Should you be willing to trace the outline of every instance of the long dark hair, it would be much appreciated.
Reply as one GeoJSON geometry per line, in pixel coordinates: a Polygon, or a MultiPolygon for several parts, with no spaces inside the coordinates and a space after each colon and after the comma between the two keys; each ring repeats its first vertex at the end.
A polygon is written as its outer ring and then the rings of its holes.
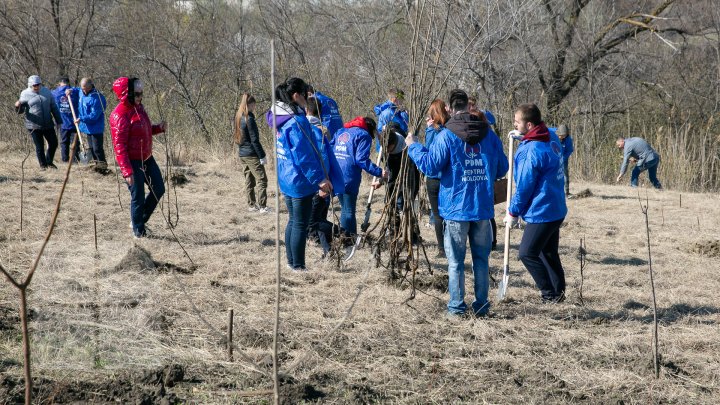
{"type": "Polygon", "coordinates": [[[234,141],[239,144],[244,142],[244,133],[242,130],[242,120],[243,118],[247,119],[249,113],[248,109],[248,105],[253,104],[256,102],[255,98],[247,93],[243,93],[238,109],[235,116],[234,141]]]}
{"type": "Polygon", "coordinates": [[[307,98],[308,87],[307,83],[302,79],[293,77],[278,85],[275,89],[275,96],[280,101],[291,106],[296,114],[298,111],[299,105],[293,101],[293,95],[298,92],[307,98]]]}

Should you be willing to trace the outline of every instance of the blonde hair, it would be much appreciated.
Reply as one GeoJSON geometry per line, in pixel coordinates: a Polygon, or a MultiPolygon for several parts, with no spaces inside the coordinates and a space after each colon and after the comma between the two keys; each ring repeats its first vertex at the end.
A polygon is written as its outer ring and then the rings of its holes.
{"type": "Polygon", "coordinates": [[[247,93],[243,93],[241,99],[238,109],[235,115],[234,138],[234,142],[237,144],[244,142],[244,133],[241,126],[243,118],[247,119],[249,113],[248,106],[256,102],[253,96],[247,93]]]}

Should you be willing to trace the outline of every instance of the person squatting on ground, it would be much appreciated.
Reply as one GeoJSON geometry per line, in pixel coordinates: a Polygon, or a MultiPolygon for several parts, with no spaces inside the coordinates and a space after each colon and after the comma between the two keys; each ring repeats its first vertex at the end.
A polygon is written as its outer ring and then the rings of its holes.
{"type": "Polygon", "coordinates": [[[533,278],[540,291],[544,303],[563,302],[566,284],[564,272],[558,251],[561,226],[567,213],[564,189],[564,177],[562,161],[562,149],[557,138],[553,139],[541,118],[541,112],[535,104],[521,104],[514,115],[514,123],[515,131],[511,131],[510,136],[522,135],[514,160],[514,177],[516,188],[504,220],[505,226],[517,226],[519,216],[527,223],[519,248],[519,257],[533,278]]]}
{"type": "MultiPolygon", "coordinates": [[[[323,169],[328,171],[329,178],[333,187],[333,194],[340,196],[345,192],[342,171],[332,148],[332,139],[327,128],[320,119],[320,102],[312,96],[307,99],[307,117],[312,127],[315,141],[319,148],[323,162],[323,169]]],[[[324,256],[329,252],[332,241],[339,233],[339,228],[327,219],[331,196],[320,190],[313,197],[311,214],[308,226],[307,238],[322,246],[324,256]]]]}
{"type": "Polygon", "coordinates": [[[245,192],[249,211],[265,213],[271,211],[267,206],[267,189],[268,181],[265,169],[266,159],[266,154],[260,142],[259,133],[254,113],[256,102],[255,98],[247,93],[243,93],[234,121],[234,141],[238,146],[238,154],[245,181],[245,192]]]}
{"type": "MultiPolygon", "coordinates": [[[[373,110],[378,119],[377,126],[377,130],[378,134],[383,134],[386,126],[389,122],[396,122],[405,134],[408,130],[409,116],[403,107],[404,93],[402,90],[393,88],[388,91],[388,100],[375,106],[373,110]]],[[[376,144],[376,151],[379,151],[381,146],[380,137],[378,137],[376,144]]]]}
{"type": "Polygon", "coordinates": [[[43,86],[41,76],[33,75],[28,78],[27,83],[28,87],[22,91],[19,98],[15,103],[16,113],[25,115],[25,126],[31,136],[35,146],[36,154],[41,170],[48,168],[57,169],[53,162],[54,156],[58,145],[58,141],[54,125],[61,126],[62,120],[59,109],[50,90],[43,86]],[[47,142],[47,152],[45,148],[45,142],[47,142]]]}
{"type": "Polygon", "coordinates": [[[631,187],[637,187],[640,173],[647,170],[651,182],[656,189],[662,189],[662,185],[657,178],[657,172],[660,162],[660,156],[644,139],[637,137],[626,138],[618,137],[616,141],[616,146],[623,151],[624,154],[620,172],[615,181],[619,182],[625,173],[629,162],[632,158],[635,162],[635,166],[631,173],[631,179],[630,181],[631,187]]]}
{"type": "Polygon", "coordinates": [[[167,125],[165,121],[156,124],[152,124],[142,104],[143,90],[143,83],[138,78],[119,77],[113,84],[113,90],[120,102],[113,111],[109,120],[112,141],[117,161],[121,174],[126,181],[131,195],[130,210],[133,233],[136,238],[146,237],[146,224],[156,207],[165,190],[161,172],[152,154],[153,135],[165,132],[167,125]],[[144,187],[147,182],[149,191],[146,197],[144,187]]]}
{"type": "Polygon", "coordinates": [[[283,194],[289,215],[288,223],[285,232],[285,242],[288,267],[294,271],[306,271],[305,252],[309,220],[311,215],[313,196],[320,190],[330,195],[334,187],[324,171],[319,149],[314,140],[314,132],[305,115],[307,84],[300,78],[291,78],[276,87],[275,94],[277,101],[268,112],[266,117],[268,125],[272,128],[274,119],[277,125],[276,142],[279,186],[283,194]]]}
{"type": "Polygon", "coordinates": [[[59,78],[57,86],[52,92],[55,102],[58,107],[62,121],[60,132],[60,149],[62,162],[68,162],[71,155],[77,162],[79,155],[79,141],[75,144],[75,148],[71,153],[70,149],[77,135],[77,130],[74,123],[72,112],[70,105],[71,101],[73,107],[76,112],[78,111],[79,95],[79,89],[70,86],[70,80],[65,76],[59,78]]]}
{"type": "Polygon", "coordinates": [[[344,124],[344,128],[336,132],[333,141],[335,155],[341,168],[344,181],[344,194],[339,195],[341,207],[340,225],[341,231],[345,236],[352,236],[357,235],[356,207],[363,170],[376,178],[372,185],[376,189],[381,185],[380,179],[387,180],[388,176],[387,171],[373,163],[370,158],[370,152],[375,133],[376,122],[371,118],[359,116],[344,124]]]}
{"type": "Polygon", "coordinates": [[[569,187],[570,180],[569,179],[569,158],[574,151],[574,146],[572,136],[570,136],[569,128],[563,124],[555,128],[548,128],[551,134],[556,134],[562,147],[563,162],[563,166],[565,178],[565,192],[566,196],[570,196],[569,187]]]}
{"type": "Polygon", "coordinates": [[[313,86],[308,86],[308,97],[312,97],[315,102],[315,107],[319,107],[318,113],[317,117],[321,119],[323,127],[327,128],[331,140],[335,133],[343,127],[343,120],[338,106],[334,99],[318,91],[314,90],[313,86]]]}
{"type": "Polygon", "coordinates": [[[466,312],[464,280],[464,263],[466,251],[466,241],[469,237],[474,279],[474,300],[471,311],[477,316],[486,316],[490,306],[488,299],[489,281],[489,258],[492,234],[489,219],[494,216],[494,181],[505,175],[508,169],[508,161],[499,138],[488,132],[488,125],[478,117],[468,112],[468,95],[458,88],[450,93],[451,116],[446,125],[436,136],[429,150],[416,142],[413,136],[408,136],[406,141],[409,146],[409,155],[425,175],[440,177],[439,214],[444,220],[444,245],[448,261],[449,291],[450,299],[447,305],[448,315],[451,319],[466,312]]]}
{"type": "MultiPolygon", "coordinates": [[[[432,225],[434,228],[438,249],[437,257],[442,258],[446,257],[444,246],[443,227],[443,219],[439,213],[439,208],[440,176],[424,173],[426,177],[426,185],[432,218],[432,225]]],[[[450,116],[446,109],[446,105],[444,101],[440,99],[436,99],[431,104],[428,110],[428,115],[426,121],[427,126],[425,136],[425,147],[430,150],[438,134],[445,129],[445,124],[449,120],[450,116]]]]}
{"type": "MultiPolygon", "coordinates": [[[[104,141],[105,111],[107,104],[105,97],[95,88],[93,80],[89,78],[82,78],[80,83],[79,102],[79,107],[77,111],[77,122],[81,133],[85,133],[89,144],[89,150],[97,167],[103,169],[107,167],[107,164],[104,149],[104,141]]],[[[72,91],[68,89],[66,94],[72,91]]]]}

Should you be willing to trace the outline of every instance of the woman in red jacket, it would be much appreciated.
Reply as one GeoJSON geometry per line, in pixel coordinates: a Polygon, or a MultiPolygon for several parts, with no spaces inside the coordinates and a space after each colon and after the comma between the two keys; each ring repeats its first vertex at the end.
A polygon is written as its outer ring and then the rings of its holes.
{"type": "Polygon", "coordinates": [[[142,82],[136,78],[120,77],[113,84],[113,89],[120,102],[111,115],[109,120],[113,145],[117,162],[131,194],[130,208],[133,232],[136,238],[146,237],[145,224],[152,214],[165,190],[160,170],[152,154],[152,135],[165,132],[166,128],[165,120],[158,124],[152,124],[142,104],[143,88],[142,82]],[[144,186],[147,182],[149,188],[149,192],[146,197],[144,186]]]}

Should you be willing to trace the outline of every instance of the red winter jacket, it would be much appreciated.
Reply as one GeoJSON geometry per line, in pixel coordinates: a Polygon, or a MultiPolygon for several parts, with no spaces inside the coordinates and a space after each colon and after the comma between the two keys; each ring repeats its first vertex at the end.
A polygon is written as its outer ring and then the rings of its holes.
{"type": "Polygon", "coordinates": [[[113,84],[113,89],[120,102],[110,115],[109,122],[111,130],[111,136],[117,162],[124,178],[133,175],[133,169],[130,163],[131,160],[148,160],[152,155],[152,135],[163,132],[160,125],[152,125],[150,120],[142,104],[132,106],[128,100],[128,86],[129,78],[120,76],[113,84]]]}

